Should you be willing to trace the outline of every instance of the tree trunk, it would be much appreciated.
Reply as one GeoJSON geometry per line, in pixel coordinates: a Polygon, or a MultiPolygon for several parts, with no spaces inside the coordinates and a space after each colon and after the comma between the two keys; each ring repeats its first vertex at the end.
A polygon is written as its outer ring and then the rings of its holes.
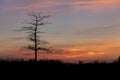
{"type": "MultiPolygon", "coordinates": [[[[37,24],[38,24],[36,20],[36,28],[35,28],[34,38],[35,38],[35,61],[37,61],[37,52],[39,51],[37,50],[37,24]]],[[[37,19],[36,19],[37,20],[37,19]]]]}
{"type": "Polygon", "coordinates": [[[37,50],[35,50],[35,61],[37,61],[37,50]]]}

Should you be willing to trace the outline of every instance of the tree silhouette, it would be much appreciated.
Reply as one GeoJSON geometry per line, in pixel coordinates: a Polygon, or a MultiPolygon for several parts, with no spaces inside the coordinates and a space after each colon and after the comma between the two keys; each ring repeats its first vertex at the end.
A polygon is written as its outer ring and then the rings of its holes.
{"type": "Polygon", "coordinates": [[[27,25],[25,26],[20,28],[20,31],[26,31],[27,35],[27,38],[29,42],[30,40],[31,44],[27,45],[28,46],[23,48],[34,51],[35,56],[34,60],[35,59],[36,62],[37,60],[37,56],[39,55],[37,55],[39,50],[43,50],[48,52],[47,53],[50,51],[49,47],[48,49],[46,44],[48,44],[48,42],[44,40],[42,40],[40,34],[45,33],[40,30],[41,28],[40,27],[46,24],[49,24],[44,22],[46,21],[43,21],[48,18],[50,17],[48,16],[41,15],[43,14],[41,12],[37,13],[39,12],[32,12],[26,15],[30,16],[29,17],[29,18],[30,19],[23,22],[27,25]]]}

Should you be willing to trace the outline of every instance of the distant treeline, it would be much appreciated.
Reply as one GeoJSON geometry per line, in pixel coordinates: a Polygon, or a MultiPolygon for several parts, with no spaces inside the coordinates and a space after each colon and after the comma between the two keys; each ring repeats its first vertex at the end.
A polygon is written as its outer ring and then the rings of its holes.
{"type": "Polygon", "coordinates": [[[120,64],[120,56],[118,59],[110,63],[109,63],[105,61],[101,61],[97,60],[92,62],[84,63],[83,61],[79,61],[79,63],[69,63],[58,60],[47,60],[49,59],[37,60],[38,61],[31,59],[27,60],[21,59],[0,59],[0,64],[32,64],[45,65],[64,65],[68,66],[71,65],[75,65],[88,64],[120,64]]]}

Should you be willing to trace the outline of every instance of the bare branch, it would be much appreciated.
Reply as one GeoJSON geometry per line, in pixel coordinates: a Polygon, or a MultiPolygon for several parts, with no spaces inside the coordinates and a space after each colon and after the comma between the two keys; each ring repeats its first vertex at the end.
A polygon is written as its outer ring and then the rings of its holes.
{"type": "Polygon", "coordinates": [[[38,33],[44,33],[46,32],[40,31],[35,32],[38,33]]]}
{"type": "Polygon", "coordinates": [[[34,46],[32,45],[27,45],[29,46],[23,48],[30,50],[35,50],[34,46]]]}
{"type": "Polygon", "coordinates": [[[48,51],[46,52],[48,53],[52,53],[52,50],[48,49],[50,48],[45,48],[39,47],[38,50],[48,51]]]}
{"type": "Polygon", "coordinates": [[[36,23],[34,22],[25,21],[26,24],[30,24],[31,25],[36,26],[36,23]]]}
{"type": "Polygon", "coordinates": [[[34,31],[35,29],[35,27],[30,26],[28,27],[22,27],[18,30],[21,31],[30,31],[28,30],[34,31]]]}

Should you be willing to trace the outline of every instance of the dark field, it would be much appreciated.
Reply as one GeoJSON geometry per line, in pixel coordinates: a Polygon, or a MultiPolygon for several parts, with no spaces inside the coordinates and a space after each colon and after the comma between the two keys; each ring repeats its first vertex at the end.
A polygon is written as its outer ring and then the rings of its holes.
{"type": "MultiPolygon", "coordinates": [[[[109,75],[110,78],[110,75],[114,75],[119,73],[120,69],[120,61],[119,59],[113,62],[114,63],[109,63],[96,61],[89,63],[83,63],[81,60],[79,64],[71,63],[67,63],[57,60],[41,60],[37,61],[31,60],[26,61],[22,59],[5,60],[1,59],[0,62],[0,74],[1,72],[3,76],[6,75],[13,75],[9,77],[15,78],[16,75],[19,78],[23,77],[22,78],[26,77],[30,78],[39,79],[43,78],[46,79],[51,78],[55,78],[57,79],[63,77],[63,76],[68,77],[73,77],[74,74],[79,79],[83,78],[87,79],[88,77],[86,76],[93,75],[90,77],[97,78],[94,76],[99,76],[100,78],[105,76],[108,75],[109,75]],[[49,76],[51,77],[48,77],[49,76]],[[55,77],[56,76],[58,77],[55,77]],[[85,76],[87,77],[84,77],[85,76]]],[[[6,77],[5,77],[3,78],[8,78],[6,77]]]]}

